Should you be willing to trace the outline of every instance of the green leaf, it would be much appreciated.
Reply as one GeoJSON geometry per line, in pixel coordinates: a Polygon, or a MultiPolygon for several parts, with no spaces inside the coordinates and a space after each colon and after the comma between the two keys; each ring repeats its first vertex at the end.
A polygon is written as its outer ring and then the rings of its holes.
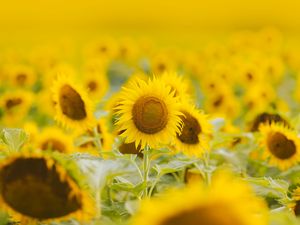
{"type": "Polygon", "coordinates": [[[4,129],[3,129],[0,136],[3,142],[3,143],[7,145],[10,151],[19,151],[26,142],[28,139],[28,135],[23,129],[11,128],[6,128],[4,129]]]}

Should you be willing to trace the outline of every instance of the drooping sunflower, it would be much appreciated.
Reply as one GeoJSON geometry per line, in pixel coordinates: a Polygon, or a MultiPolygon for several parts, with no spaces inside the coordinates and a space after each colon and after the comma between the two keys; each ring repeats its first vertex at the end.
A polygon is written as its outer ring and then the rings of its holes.
{"type": "Polygon", "coordinates": [[[269,124],[264,124],[260,126],[259,131],[261,135],[259,142],[260,146],[263,150],[262,158],[269,158],[269,163],[283,170],[287,169],[297,163],[300,159],[300,142],[297,136],[296,132],[286,127],[280,123],[273,123],[269,124]]]}
{"type": "Polygon", "coordinates": [[[174,140],[174,150],[178,151],[188,155],[201,156],[203,152],[209,150],[209,140],[211,137],[212,132],[212,128],[208,121],[207,115],[206,115],[198,110],[193,106],[187,103],[183,103],[180,108],[180,110],[183,115],[181,116],[182,122],[182,128],[181,132],[177,134],[174,140]]]}
{"type": "Polygon", "coordinates": [[[75,165],[58,154],[43,153],[39,151],[23,151],[11,155],[1,161],[0,166],[0,195],[1,207],[11,215],[15,221],[20,221],[22,225],[34,221],[48,222],[51,221],[58,221],[72,219],[78,219],[78,221],[88,221],[94,216],[95,212],[93,201],[87,190],[83,190],[83,179],[75,165]]]}
{"type": "Polygon", "coordinates": [[[73,141],[70,135],[69,135],[64,132],[59,128],[54,126],[50,127],[47,127],[38,135],[36,143],[36,147],[41,150],[50,150],[57,151],[63,153],[70,153],[74,152],[73,141]]]}
{"type": "Polygon", "coordinates": [[[55,107],[56,113],[55,119],[59,122],[64,126],[69,128],[73,128],[86,129],[90,128],[94,125],[95,121],[93,114],[93,104],[84,88],[77,84],[73,78],[69,76],[63,75],[59,75],[55,81],[52,88],[53,96],[53,101],[56,103],[55,107]]]}
{"type": "Polygon", "coordinates": [[[175,190],[170,191],[166,194],[157,198],[145,200],[142,204],[140,209],[131,221],[131,225],[196,225],[200,224],[219,225],[268,225],[268,210],[265,202],[261,199],[255,196],[248,184],[226,173],[220,173],[213,178],[212,185],[208,187],[199,182],[193,182],[183,189],[175,190]],[[241,199],[247,202],[247,204],[241,204],[241,199]]]}
{"type": "Polygon", "coordinates": [[[116,109],[119,116],[117,123],[116,123],[119,128],[119,131],[125,131],[120,135],[125,138],[125,142],[128,143],[135,142],[136,146],[141,145],[142,150],[147,145],[152,147],[161,144],[169,143],[172,138],[179,132],[181,121],[180,117],[179,104],[171,91],[170,87],[160,80],[156,78],[154,78],[146,82],[139,79],[133,81],[121,91],[120,98],[122,99],[116,109]]]}

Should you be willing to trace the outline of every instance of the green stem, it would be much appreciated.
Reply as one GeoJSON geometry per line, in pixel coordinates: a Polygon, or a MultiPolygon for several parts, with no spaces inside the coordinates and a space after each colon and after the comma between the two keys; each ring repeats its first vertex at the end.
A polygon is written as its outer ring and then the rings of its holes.
{"type": "Polygon", "coordinates": [[[143,193],[143,198],[148,197],[148,182],[149,178],[150,162],[150,147],[147,145],[146,145],[143,152],[143,180],[145,187],[143,193]]]}
{"type": "Polygon", "coordinates": [[[99,154],[101,158],[102,156],[102,150],[101,137],[98,131],[97,125],[96,128],[95,126],[93,130],[94,136],[94,142],[97,148],[99,154]]]}

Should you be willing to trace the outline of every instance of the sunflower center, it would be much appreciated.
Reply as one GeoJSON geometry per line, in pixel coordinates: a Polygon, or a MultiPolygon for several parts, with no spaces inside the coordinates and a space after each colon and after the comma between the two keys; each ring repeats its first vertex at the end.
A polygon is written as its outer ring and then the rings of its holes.
{"type": "Polygon", "coordinates": [[[119,147],[119,151],[123,154],[135,154],[139,156],[140,157],[144,156],[143,155],[142,151],[141,153],[141,148],[139,145],[136,149],[135,143],[133,142],[131,143],[122,143],[119,147]]]}
{"type": "Polygon", "coordinates": [[[195,118],[188,113],[186,112],[181,112],[185,115],[181,117],[183,124],[183,126],[181,134],[177,134],[177,138],[182,142],[188,144],[197,144],[199,143],[199,139],[198,136],[201,132],[201,127],[196,118],[195,118]]]}
{"type": "Polygon", "coordinates": [[[288,138],[284,135],[278,132],[276,132],[269,137],[268,142],[268,146],[272,154],[279,158],[280,159],[287,159],[293,156],[296,152],[296,148],[295,144],[292,140],[286,139],[288,138]]]}
{"type": "Polygon", "coordinates": [[[160,225],[197,225],[201,224],[210,225],[239,225],[243,224],[240,220],[233,215],[229,215],[227,214],[231,212],[221,213],[216,213],[217,211],[222,210],[221,212],[227,211],[229,211],[225,209],[220,207],[214,206],[203,206],[205,207],[197,208],[193,209],[179,213],[167,219],[160,223],[160,225]]]}
{"type": "Polygon", "coordinates": [[[161,100],[155,97],[151,96],[145,96],[139,98],[134,105],[132,111],[133,120],[136,127],[142,132],[148,134],[154,134],[164,129],[167,124],[168,120],[168,112],[166,104],[161,100]]]}
{"type": "Polygon", "coordinates": [[[59,101],[63,114],[65,115],[73,120],[81,120],[85,119],[87,115],[86,112],[85,108],[85,104],[78,92],[76,92],[73,88],[68,85],[65,85],[61,88],[60,93],[59,101]]]}
{"type": "Polygon", "coordinates": [[[88,86],[89,90],[93,92],[93,91],[97,90],[98,86],[96,82],[94,81],[90,81],[88,84],[88,86]]]}
{"type": "Polygon", "coordinates": [[[0,172],[0,190],[4,201],[12,208],[16,211],[24,215],[41,220],[60,217],[64,216],[81,209],[82,205],[80,198],[82,197],[77,194],[75,195],[67,181],[62,181],[55,165],[50,168],[47,167],[46,160],[41,158],[19,158],[2,168],[0,172]]]}
{"type": "Polygon", "coordinates": [[[261,124],[265,124],[266,123],[271,124],[273,122],[277,123],[278,122],[283,123],[285,126],[290,127],[289,123],[283,118],[280,115],[276,114],[264,113],[260,113],[262,114],[257,115],[253,122],[253,124],[251,130],[253,132],[258,131],[261,124]]]}
{"type": "Polygon", "coordinates": [[[5,104],[6,108],[9,109],[10,109],[16,106],[21,104],[22,103],[22,99],[20,98],[11,98],[13,99],[8,99],[5,104]]]}
{"type": "Polygon", "coordinates": [[[56,150],[63,153],[66,151],[66,147],[65,147],[64,143],[61,142],[61,141],[54,139],[50,139],[46,140],[46,141],[42,143],[41,148],[43,150],[47,150],[51,149],[52,150],[56,150]]]}
{"type": "Polygon", "coordinates": [[[215,107],[218,107],[222,104],[223,100],[223,96],[219,96],[213,103],[214,108],[215,107]]]}
{"type": "Polygon", "coordinates": [[[294,210],[295,215],[298,216],[300,215],[300,201],[296,201],[296,204],[294,210]]]}
{"type": "Polygon", "coordinates": [[[24,83],[25,83],[27,79],[27,75],[23,73],[21,73],[17,75],[16,80],[19,85],[24,85],[24,83]]]}

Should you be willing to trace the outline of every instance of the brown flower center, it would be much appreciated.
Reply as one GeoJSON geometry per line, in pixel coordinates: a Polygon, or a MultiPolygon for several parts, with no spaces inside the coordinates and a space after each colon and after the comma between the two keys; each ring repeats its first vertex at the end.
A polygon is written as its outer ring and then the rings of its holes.
{"type": "Polygon", "coordinates": [[[270,135],[268,139],[268,147],[273,155],[280,159],[287,159],[293,156],[296,152],[296,148],[295,144],[292,140],[286,139],[288,138],[284,135],[278,132],[274,132],[276,133],[270,135]]]}
{"type": "Polygon", "coordinates": [[[181,134],[177,134],[177,138],[182,142],[188,144],[197,144],[199,143],[199,139],[198,136],[201,132],[201,127],[196,118],[195,118],[188,113],[186,112],[181,112],[185,115],[181,117],[181,118],[183,122],[183,126],[181,134]]]}
{"type": "Polygon", "coordinates": [[[168,120],[168,112],[166,104],[161,100],[155,97],[151,96],[143,96],[138,99],[134,105],[132,110],[132,114],[134,123],[138,130],[144,133],[149,134],[154,134],[164,129],[167,124],[168,120]]]}
{"type": "Polygon", "coordinates": [[[21,73],[16,76],[16,80],[19,85],[24,85],[27,79],[27,75],[23,73],[21,73]]]}
{"type": "Polygon", "coordinates": [[[264,113],[260,113],[262,114],[257,115],[253,122],[251,129],[252,132],[258,131],[261,124],[271,124],[273,122],[278,123],[276,122],[283,123],[285,126],[290,127],[289,123],[283,118],[280,115],[276,114],[264,113]]]}
{"type": "Polygon", "coordinates": [[[243,224],[237,217],[233,215],[229,215],[233,213],[227,212],[228,211],[225,207],[215,206],[204,206],[202,207],[201,207],[182,212],[167,219],[160,223],[160,225],[197,225],[201,224],[208,225],[239,225],[243,224]],[[218,212],[218,211],[223,213],[215,213],[218,212]]]}
{"type": "Polygon", "coordinates": [[[51,149],[52,150],[56,150],[63,153],[66,152],[66,148],[64,144],[64,143],[61,142],[61,141],[51,138],[45,141],[41,144],[41,149],[43,150],[47,150],[51,149]]]}
{"type": "Polygon", "coordinates": [[[2,197],[7,204],[16,211],[24,215],[41,220],[60,217],[67,215],[80,209],[82,205],[81,202],[81,197],[78,193],[77,195],[71,194],[71,188],[68,182],[61,180],[57,169],[55,165],[50,168],[47,167],[46,160],[42,158],[19,158],[8,165],[4,166],[0,172],[0,189],[2,197]]]}
{"type": "Polygon", "coordinates": [[[97,90],[98,86],[98,84],[94,81],[90,81],[87,86],[88,86],[88,89],[92,92],[96,90],[97,90]]]}
{"type": "Polygon", "coordinates": [[[73,120],[81,120],[85,119],[87,115],[86,112],[85,108],[85,104],[78,92],[75,91],[72,87],[68,85],[64,85],[60,90],[59,100],[60,106],[64,115],[65,115],[73,120]]]}
{"type": "Polygon", "coordinates": [[[135,144],[134,142],[130,143],[122,143],[119,147],[119,151],[123,154],[135,154],[139,156],[140,157],[144,156],[143,155],[142,151],[141,153],[141,148],[139,145],[136,149],[135,144]]]}
{"type": "Polygon", "coordinates": [[[300,201],[296,201],[296,204],[294,210],[295,215],[298,216],[300,215],[300,201]]]}
{"type": "Polygon", "coordinates": [[[12,99],[8,99],[5,104],[5,106],[8,110],[16,106],[21,104],[22,103],[22,99],[20,98],[10,98],[12,99]]]}

